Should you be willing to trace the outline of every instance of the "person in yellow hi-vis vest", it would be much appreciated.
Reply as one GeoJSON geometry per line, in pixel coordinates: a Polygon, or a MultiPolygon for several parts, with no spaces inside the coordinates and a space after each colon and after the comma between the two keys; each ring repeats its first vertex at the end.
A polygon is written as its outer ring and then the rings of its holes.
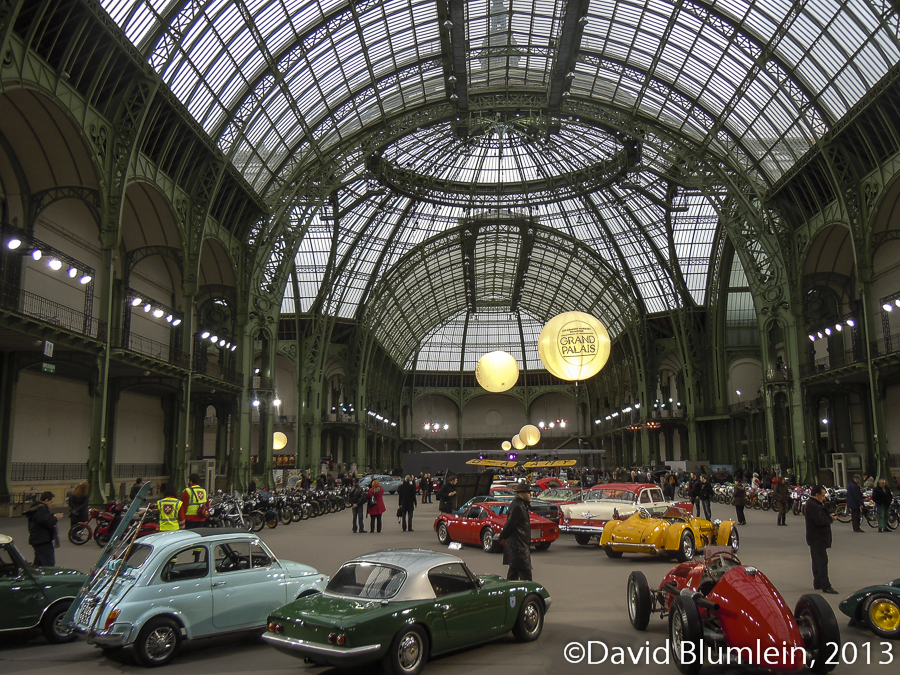
{"type": "Polygon", "coordinates": [[[177,497],[174,487],[167,486],[164,498],[157,501],[156,505],[159,512],[159,531],[170,531],[184,528],[184,521],[180,519],[180,514],[182,503],[177,497]]]}
{"type": "Polygon", "coordinates": [[[185,524],[185,529],[192,529],[205,527],[208,516],[208,512],[209,504],[207,492],[199,485],[200,477],[198,473],[191,473],[188,480],[189,484],[181,496],[182,505],[180,515],[185,524]]]}

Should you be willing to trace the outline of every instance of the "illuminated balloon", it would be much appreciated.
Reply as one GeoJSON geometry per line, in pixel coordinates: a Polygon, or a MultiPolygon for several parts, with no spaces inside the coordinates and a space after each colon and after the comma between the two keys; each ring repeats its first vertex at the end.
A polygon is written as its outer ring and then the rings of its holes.
{"type": "Polygon", "coordinates": [[[287,444],[287,438],[285,434],[281,432],[275,432],[273,436],[273,450],[280,450],[284,448],[287,444]]]}
{"type": "Polygon", "coordinates": [[[539,442],[541,437],[540,431],[535,425],[524,425],[521,429],[518,435],[521,440],[528,446],[534,446],[539,442]]]}
{"type": "Polygon", "coordinates": [[[506,391],[515,385],[519,374],[519,368],[516,359],[505,351],[494,351],[483,355],[479,360],[476,366],[475,373],[479,385],[488,391],[498,393],[506,391]]]}
{"type": "Polygon", "coordinates": [[[517,433],[512,439],[512,443],[513,447],[517,450],[522,450],[527,446],[521,439],[517,433]]]}
{"type": "Polygon", "coordinates": [[[555,317],[546,323],[540,334],[538,342],[538,352],[544,367],[550,372],[561,379],[570,381],[585,380],[597,374],[607,362],[610,352],[610,337],[604,325],[591,315],[579,312],[566,312],[555,317]]]}
{"type": "Polygon", "coordinates": [[[512,447],[510,441],[504,441],[501,445],[502,449],[505,451],[509,451],[512,447]]]}

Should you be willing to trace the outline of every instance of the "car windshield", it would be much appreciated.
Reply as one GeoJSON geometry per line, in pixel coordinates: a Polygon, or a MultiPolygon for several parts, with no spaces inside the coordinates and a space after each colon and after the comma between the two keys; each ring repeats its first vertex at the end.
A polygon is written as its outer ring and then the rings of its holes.
{"type": "Polygon", "coordinates": [[[344,565],[331,579],[325,589],[329,592],[341,595],[377,599],[387,599],[397,594],[402,587],[406,579],[406,572],[399,568],[368,562],[352,562],[344,565]]]}
{"type": "Polygon", "coordinates": [[[684,510],[680,508],[674,507],[670,507],[662,517],[669,520],[675,519],[688,521],[691,519],[691,515],[684,510]]]}

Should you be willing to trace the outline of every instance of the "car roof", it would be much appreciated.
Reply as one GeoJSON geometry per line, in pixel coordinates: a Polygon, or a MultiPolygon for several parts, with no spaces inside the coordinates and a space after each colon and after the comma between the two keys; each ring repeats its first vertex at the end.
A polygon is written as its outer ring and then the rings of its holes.
{"type": "Polygon", "coordinates": [[[134,542],[151,545],[176,544],[193,541],[197,539],[218,538],[227,540],[232,539],[238,539],[249,536],[259,537],[255,534],[236,528],[202,528],[194,530],[176,530],[164,532],[160,532],[142,537],[134,542]]]}
{"type": "Polygon", "coordinates": [[[637,492],[644,488],[658,488],[659,486],[653,483],[608,483],[606,484],[600,484],[592,487],[589,491],[597,491],[607,489],[628,490],[626,491],[637,492]]]}
{"type": "Polygon", "coordinates": [[[347,563],[372,562],[395,566],[406,570],[408,574],[412,576],[432,568],[438,565],[456,562],[463,562],[460,558],[445,553],[424,549],[389,549],[365,554],[352,559],[347,563]]]}

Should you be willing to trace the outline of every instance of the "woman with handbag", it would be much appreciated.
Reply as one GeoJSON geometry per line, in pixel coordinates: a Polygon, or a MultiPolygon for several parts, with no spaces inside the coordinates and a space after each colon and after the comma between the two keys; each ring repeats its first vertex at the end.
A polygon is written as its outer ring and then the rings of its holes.
{"type": "Polygon", "coordinates": [[[384,490],[381,486],[380,481],[375,478],[372,482],[367,494],[368,499],[367,506],[367,512],[370,518],[370,532],[376,532],[376,522],[377,524],[377,532],[381,533],[382,525],[382,515],[386,510],[383,498],[384,490]]]}

